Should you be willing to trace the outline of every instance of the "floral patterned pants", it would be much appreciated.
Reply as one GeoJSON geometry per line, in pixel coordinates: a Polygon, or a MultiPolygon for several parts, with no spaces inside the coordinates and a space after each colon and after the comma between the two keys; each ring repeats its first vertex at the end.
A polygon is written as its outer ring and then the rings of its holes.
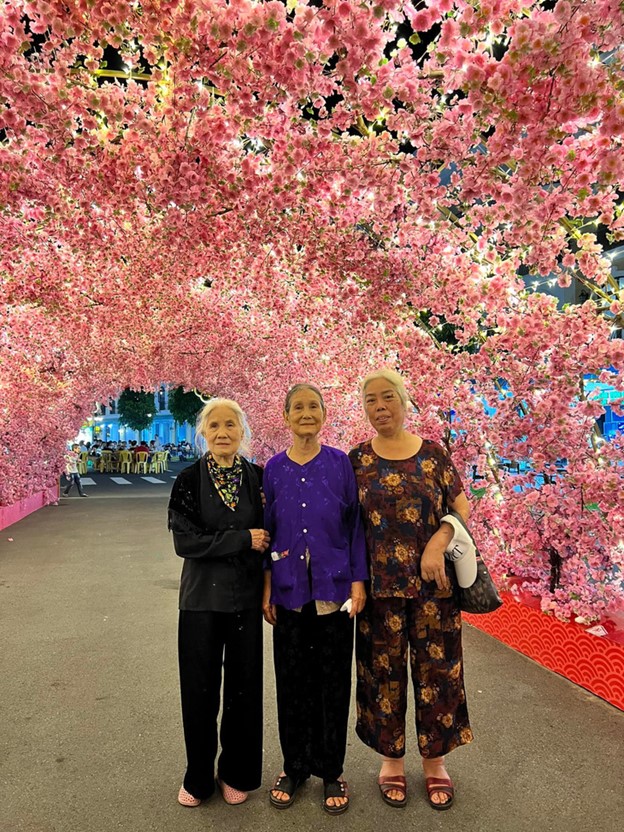
{"type": "Polygon", "coordinates": [[[460,612],[452,595],[445,597],[440,593],[423,598],[400,598],[368,599],[365,609],[358,617],[356,633],[357,685],[357,734],[363,742],[384,756],[398,759],[405,754],[405,717],[407,705],[407,659],[409,654],[416,709],[416,727],[420,754],[426,758],[436,758],[474,739],[469,723],[463,677],[460,612]]]}

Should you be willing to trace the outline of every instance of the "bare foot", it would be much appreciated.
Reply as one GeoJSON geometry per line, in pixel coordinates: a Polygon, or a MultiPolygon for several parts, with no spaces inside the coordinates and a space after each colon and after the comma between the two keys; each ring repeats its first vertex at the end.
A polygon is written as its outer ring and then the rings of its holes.
{"type": "MultiPolygon", "coordinates": [[[[398,776],[404,776],[405,771],[404,764],[404,758],[392,758],[382,757],[382,763],[379,777],[398,776]]],[[[404,796],[403,792],[394,789],[387,791],[387,797],[391,800],[402,800],[404,796]]]]}
{"type": "MultiPolygon", "coordinates": [[[[422,762],[425,778],[433,777],[436,778],[450,778],[445,767],[445,757],[429,758],[431,759],[422,758],[422,762]]],[[[431,795],[431,802],[440,805],[447,803],[450,799],[447,793],[435,791],[431,795]]]]}

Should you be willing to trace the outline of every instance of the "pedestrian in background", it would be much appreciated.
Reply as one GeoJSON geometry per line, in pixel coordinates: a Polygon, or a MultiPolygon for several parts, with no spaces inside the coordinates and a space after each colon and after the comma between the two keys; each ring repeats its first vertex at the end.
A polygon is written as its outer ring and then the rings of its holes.
{"type": "Polygon", "coordinates": [[[74,484],[77,486],[78,493],[83,498],[88,496],[83,490],[81,479],[78,469],[78,465],[80,458],[80,449],[78,444],[73,444],[71,449],[66,456],[66,478],[68,482],[62,494],[63,497],[68,497],[74,484]]]}

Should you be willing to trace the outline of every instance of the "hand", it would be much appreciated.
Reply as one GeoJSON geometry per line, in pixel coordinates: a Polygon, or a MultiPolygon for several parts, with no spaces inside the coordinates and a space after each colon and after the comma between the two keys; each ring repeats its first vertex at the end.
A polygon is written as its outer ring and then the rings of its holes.
{"type": "Polygon", "coordinates": [[[446,574],[445,567],[445,562],[444,549],[438,544],[431,539],[424,549],[421,559],[420,569],[423,580],[428,581],[435,581],[439,590],[450,589],[450,582],[446,574]]]}
{"type": "Polygon", "coordinates": [[[365,586],[363,581],[352,582],[351,589],[351,594],[352,608],[349,614],[349,618],[354,618],[357,614],[361,612],[364,607],[366,600],[366,595],[365,586]]]}
{"type": "Polygon", "coordinates": [[[263,529],[251,529],[249,530],[251,537],[251,548],[262,553],[268,548],[270,540],[269,533],[263,529]]]}
{"type": "Polygon", "coordinates": [[[267,604],[263,603],[262,609],[264,618],[266,622],[273,626],[276,624],[276,605],[269,602],[265,603],[267,604]]]}
{"type": "Polygon", "coordinates": [[[262,609],[263,615],[266,622],[273,626],[276,624],[276,605],[270,602],[270,585],[267,592],[266,586],[263,594],[262,609]]]}

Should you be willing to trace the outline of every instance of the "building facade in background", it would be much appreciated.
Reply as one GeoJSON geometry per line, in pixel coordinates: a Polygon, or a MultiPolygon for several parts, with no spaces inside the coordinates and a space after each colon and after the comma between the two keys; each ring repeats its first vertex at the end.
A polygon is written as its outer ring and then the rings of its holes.
{"type": "Polygon", "coordinates": [[[118,414],[117,399],[110,399],[107,404],[100,404],[96,406],[94,414],[82,427],[77,437],[78,441],[92,442],[96,440],[106,441],[138,441],[142,439],[148,441],[158,437],[163,445],[171,443],[188,442],[193,446],[195,438],[195,426],[185,422],[181,424],[175,421],[168,408],[169,387],[162,385],[154,393],[154,402],[153,421],[149,428],[140,432],[130,429],[121,422],[118,414]]]}

